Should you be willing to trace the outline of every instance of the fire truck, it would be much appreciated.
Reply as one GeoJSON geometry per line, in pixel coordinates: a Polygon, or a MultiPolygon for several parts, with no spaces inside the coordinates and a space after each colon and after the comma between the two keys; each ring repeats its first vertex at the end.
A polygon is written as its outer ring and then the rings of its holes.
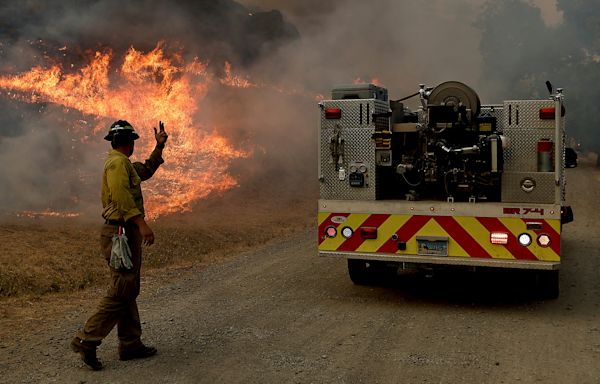
{"type": "Polygon", "coordinates": [[[320,198],[318,202],[318,254],[347,260],[349,276],[356,285],[376,282],[382,269],[391,265],[398,268],[466,267],[472,269],[489,267],[532,270],[539,293],[548,298],[558,297],[562,225],[574,220],[572,210],[565,202],[565,111],[562,88],[553,89],[547,82],[549,97],[541,100],[509,100],[496,104],[482,104],[476,91],[461,82],[449,81],[433,87],[422,85],[412,97],[419,97],[418,108],[408,109],[403,100],[389,100],[387,89],[373,84],[340,85],[333,89],[331,99],[319,102],[319,120],[318,175],[320,183],[320,198]]]}

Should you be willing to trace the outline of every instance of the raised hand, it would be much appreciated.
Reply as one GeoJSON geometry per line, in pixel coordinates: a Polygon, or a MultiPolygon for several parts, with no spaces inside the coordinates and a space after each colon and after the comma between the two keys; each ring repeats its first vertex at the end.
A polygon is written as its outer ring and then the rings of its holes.
{"type": "Polygon", "coordinates": [[[155,126],[153,129],[154,129],[155,137],[157,144],[159,147],[163,147],[166,142],[168,138],[168,134],[165,132],[164,125],[162,121],[159,121],[159,130],[157,130],[155,126]]]}

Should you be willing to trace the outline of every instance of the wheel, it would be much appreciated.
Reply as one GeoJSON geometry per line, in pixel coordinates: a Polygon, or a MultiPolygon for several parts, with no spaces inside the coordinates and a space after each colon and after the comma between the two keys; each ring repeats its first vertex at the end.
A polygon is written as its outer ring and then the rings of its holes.
{"type": "Polygon", "coordinates": [[[359,285],[366,285],[374,283],[379,275],[381,271],[382,263],[378,261],[367,260],[353,259],[348,259],[348,270],[350,278],[354,284],[359,285]]]}
{"type": "Polygon", "coordinates": [[[542,299],[558,299],[560,290],[559,285],[559,270],[551,270],[549,271],[538,271],[536,274],[536,289],[538,296],[542,299]]]}

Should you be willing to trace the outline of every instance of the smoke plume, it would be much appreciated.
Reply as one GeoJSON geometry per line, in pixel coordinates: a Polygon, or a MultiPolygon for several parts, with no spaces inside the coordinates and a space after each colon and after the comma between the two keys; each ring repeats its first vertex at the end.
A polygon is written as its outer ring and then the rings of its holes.
{"type": "Polygon", "coordinates": [[[596,101],[600,95],[598,88],[590,85],[597,83],[600,76],[600,4],[594,1],[577,1],[559,0],[555,3],[538,1],[531,3],[519,0],[488,3],[479,19],[478,26],[482,32],[480,50],[483,61],[482,84],[484,92],[503,98],[546,97],[547,93],[543,85],[546,80],[565,89],[567,114],[567,133],[572,143],[580,143],[584,149],[600,152],[600,136],[595,132],[600,123],[599,108],[596,101]]]}
{"type": "MultiPolygon", "coordinates": [[[[588,95],[578,96],[586,86],[572,68],[588,70],[591,75],[597,64],[598,33],[593,15],[600,14],[600,7],[589,2],[592,12],[584,12],[566,0],[559,0],[557,7],[549,2],[464,0],[401,1],[385,0],[370,2],[357,0],[321,1],[230,0],[167,2],[157,1],[34,1],[4,2],[0,6],[0,74],[18,73],[52,61],[81,62],[91,51],[109,48],[117,55],[131,47],[148,52],[163,40],[169,50],[182,51],[185,58],[201,57],[216,76],[223,75],[223,62],[228,61],[252,84],[246,88],[212,87],[199,106],[197,119],[241,147],[252,148],[252,156],[236,162],[229,168],[247,197],[276,196],[316,199],[317,98],[328,96],[332,86],[357,81],[380,83],[388,88],[392,100],[414,93],[421,82],[432,86],[447,80],[463,81],[478,92],[483,102],[498,102],[506,98],[543,96],[545,79],[565,88],[570,104],[580,105],[588,95]],[[587,30],[576,25],[585,16],[587,30]]],[[[65,129],[64,109],[47,105],[40,115],[39,106],[16,102],[0,89],[0,162],[18,165],[14,169],[0,171],[1,193],[7,197],[3,207],[69,206],[76,196],[94,207],[100,167],[105,150],[100,138],[92,135],[82,148],[76,133],[65,129]]],[[[593,117],[580,121],[581,113],[577,112],[569,123],[579,127],[593,123],[593,117]]],[[[582,140],[587,131],[577,128],[582,140]]]]}

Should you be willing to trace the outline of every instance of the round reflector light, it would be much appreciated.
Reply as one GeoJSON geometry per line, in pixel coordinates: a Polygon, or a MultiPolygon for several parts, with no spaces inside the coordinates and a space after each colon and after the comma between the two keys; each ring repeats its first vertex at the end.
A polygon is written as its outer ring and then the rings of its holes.
{"type": "Polygon", "coordinates": [[[337,234],[337,230],[335,227],[331,226],[330,226],[326,228],[325,232],[326,236],[332,238],[336,236],[337,234]]]}
{"type": "Polygon", "coordinates": [[[346,238],[350,238],[353,234],[353,232],[352,228],[348,227],[344,227],[341,232],[342,236],[346,238]]]}
{"type": "Polygon", "coordinates": [[[542,234],[538,236],[537,241],[539,245],[543,247],[547,247],[550,245],[551,241],[551,239],[549,235],[545,234],[542,234]]]}
{"type": "Polygon", "coordinates": [[[519,243],[523,246],[528,246],[531,244],[532,240],[531,236],[530,235],[526,233],[523,233],[519,235],[518,238],[519,243]]]}

